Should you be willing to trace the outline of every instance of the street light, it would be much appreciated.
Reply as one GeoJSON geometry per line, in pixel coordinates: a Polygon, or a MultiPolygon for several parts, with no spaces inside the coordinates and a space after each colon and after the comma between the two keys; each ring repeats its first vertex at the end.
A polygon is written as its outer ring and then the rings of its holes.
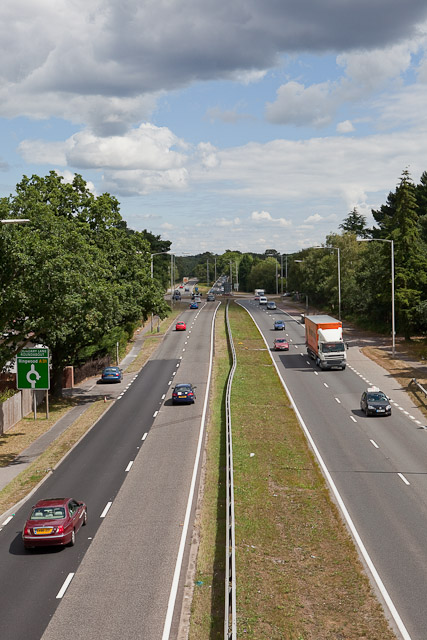
{"type": "Polygon", "coordinates": [[[321,247],[323,246],[315,246],[314,249],[330,249],[337,250],[338,272],[338,302],[339,310],[338,314],[339,316],[339,320],[341,320],[341,291],[340,270],[340,249],[339,247],[329,246],[321,247]]]}
{"type": "Polygon", "coordinates": [[[391,276],[392,298],[392,355],[394,358],[395,352],[395,316],[394,283],[394,242],[392,239],[374,238],[358,238],[358,242],[363,242],[378,241],[383,242],[390,243],[391,247],[391,276]]]}

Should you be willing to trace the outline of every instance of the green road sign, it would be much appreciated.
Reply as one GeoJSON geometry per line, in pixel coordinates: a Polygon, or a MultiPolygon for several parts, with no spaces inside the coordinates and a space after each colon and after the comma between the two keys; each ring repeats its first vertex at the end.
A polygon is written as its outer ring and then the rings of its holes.
{"type": "Polygon", "coordinates": [[[49,364],[49,348],[27,348],[18,353],[17,358],[17,389],[31,389],[48,390],[50,387],[49,364]]]}

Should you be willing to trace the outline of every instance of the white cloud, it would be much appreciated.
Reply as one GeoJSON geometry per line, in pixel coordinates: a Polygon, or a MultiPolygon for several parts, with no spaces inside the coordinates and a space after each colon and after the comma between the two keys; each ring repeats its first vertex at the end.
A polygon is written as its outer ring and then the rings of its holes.
{"type": "Polygon", "coordinates": [[[350,120],[346,120],[337,124],[337,125],[336,129],[338,133],[349,133],[354,131],[355,129],[351,121],[350,120]]]}
{"type": "Polygon", "coordinates": [[[306,88],[305,86],[295,81],[291,81],[280,87],[277,92],[277,98],[275,102],[266,104],[266,116],[267,120],[273,123],[288,124],[293,124],[298,126],[309,125],[316,127],[321,127],[330,123],[334,110],[334,104],[332,96],[333,87],[328,83],[314,84],[306,88]]]}
{"type": "Polygon", "coordinates": [[[265,211],[255,211],[251,213],[250,219],[255,221],[257,223],[261,222],[265,222],[280,225],[278,226],[287,227],[292,226],[292,222],[284,218],[276,218],[272,217],[270,213],[265,211]]]}

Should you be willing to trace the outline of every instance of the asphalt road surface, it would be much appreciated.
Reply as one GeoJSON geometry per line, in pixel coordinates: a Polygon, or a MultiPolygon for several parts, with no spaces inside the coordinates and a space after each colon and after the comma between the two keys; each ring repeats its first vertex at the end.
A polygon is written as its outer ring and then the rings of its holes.
{"type": "MultiPolygon", "coordinates": [[[[272,352],[273,357],[341,497],[397,612],[392,624],[396,630],[396,619],[403,621],[397,636],[415,640],[426,640],[427,636],[427,473],[427,431],[419,425],[426,420],[403,407],[394,403],[391,417],[367,417],[360,409],[360,395],[371,384],[381,387],[383,383],[391,386],[383,370],[379,379],[368,379],[349,364],[345,370],[321,371],[306,354],[304,326],[299,323],[300,315],[290,316],[279,309],[268,313],[253,301],[242,301],[242,305],[250,310],[271,349],[275,337],[287,337],[290,343],[290,352],[272,352]],[[286,331],[273,331],[275,319],[285,319],[286,331]]],[[[372,370],[372,375],[379,375],[380,368],[372,370]]]]}
{"type": "Polygon", "coordinates": [[[27,502],[0,531],[0,635],[3,640],[55,640],[59,638],[164,640],[176,637],[182,601],[182,585],[187,561],[204,432],[204,412],[211,352],[211,336],[216,303],[202,304],[199,310],[183,312],[182,317],[187,323],[187,332],[169,331],[155,355],[135,377],[125,393],[98,422],[27,502]],[[85,501],[88,506],[88,525],[80,530],[74,547],[40,549],[26,553],[21,542],[21,531],[32,504],[43,497],[69,496],[85,501]],[[195,405],[171,406],[171,391],[175,381],[197,384],[197,399],[195,405]]]}

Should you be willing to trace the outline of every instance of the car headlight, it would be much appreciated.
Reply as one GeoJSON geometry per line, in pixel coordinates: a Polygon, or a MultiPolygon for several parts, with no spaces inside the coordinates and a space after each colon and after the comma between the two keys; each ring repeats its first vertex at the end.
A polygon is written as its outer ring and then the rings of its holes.
{"type": "Polygon", "coordinates": [[[377,409],[373,406],[368,404],[367,408],[369,409],[367,410],[373,410],[377,409]]]}
{"type": "Polygon", "coordinates": [[[391,405],[387,405],[386,408],[386,410],[391,410],[391,405]]]}

